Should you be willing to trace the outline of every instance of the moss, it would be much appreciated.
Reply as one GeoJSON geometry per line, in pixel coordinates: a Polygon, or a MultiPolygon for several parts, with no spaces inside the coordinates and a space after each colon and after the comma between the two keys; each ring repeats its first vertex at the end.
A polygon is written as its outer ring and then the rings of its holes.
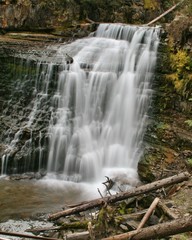
{"type": "Polygon", "coordinates": [[[192,158],[188,158],[187,160],[188,164],[192,167],[192,158]]]}
{"type": "Polygon", "coordinates": [[[155,180],[155,178],[152,168],[153,168],[153,164],[154,164],[156,160],[156,156],[152,154],[145,154],[141,159],[138,164],[138,173],[141,181],[146,182],[151,182],[155,180]]]}
{"type": "Polygon", "coordinates": [[[134,212],[133,211],[133,209],[131,208],[127,208],[127,205],[125,201],[122,201],[119,205],[117,211],[119,212],[117,213],[123,215],[126,214],[134,212]]]}
{"type": "Polygon", "coordinates": [[[62,228],[63,229],[87,229],[88,223],[88,221],[75,221],[77,222],[67,223],[64,222],[61,224],[62,228]]]}
{"type": "Polygon", "coordinates": [[[158,9],[159,5],[157,1],[155,0],[144,0],[144,8],[148,10],[154,10],[158,9]]]}
{"type": "Polygon", "coordinates": [[[115,209],[107,205],[108,206],[104,206],[99,212],[96,224],[95,225],[95,229],[98,234],[102,236],[104,236],[109,232],[111,227],[115,227],[114,212],[115,209]]]}
{"type": "Polygon", "coordinates": [[[189,237],[189,235],[184,233],[185,234],[180,234],[172,237],[171,240],[189,240],[190,235],[189,237]]]}
{"type": "Polygon", "coordinates": [[[157,126],[156,128],[159,129],[165,130],[170,128],[170,125],[166,123],[162,122],[160,122],[157,126]]]}
{"type": "Polygon", "coordinates": [[[182,9],[183,15],[184,13],[187,17],[187,15],[190,16],[192,15],[192,1],[190,0],[185,0],[184,4],[182,5],[182,9]]]}

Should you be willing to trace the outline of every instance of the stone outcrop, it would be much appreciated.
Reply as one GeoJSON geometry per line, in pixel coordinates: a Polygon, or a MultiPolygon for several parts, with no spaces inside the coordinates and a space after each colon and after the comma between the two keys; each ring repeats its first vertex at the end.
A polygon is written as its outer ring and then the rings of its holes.
{"type": "Polygon", "coordinates": [[[52,1],[46,0],[0,0],[0,10],[1,14],[0,21],[0,29],[5,31],[16,30],[27,30],[53,32],[58,34],[62,34],[70,28],[74,30],[79,25],[87,23],[87,20],[90,19],[95,22],[117,22],[133,24],[144,24],[161,14],[168,6],[164,3],[158,0],[113,0],[109,1],[97,0],[61,0],[56,0],[52,1]]]}

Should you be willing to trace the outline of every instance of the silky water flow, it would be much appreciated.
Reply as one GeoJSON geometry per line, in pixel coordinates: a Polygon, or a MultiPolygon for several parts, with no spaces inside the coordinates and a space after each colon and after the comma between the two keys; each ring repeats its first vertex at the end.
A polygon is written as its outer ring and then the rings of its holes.
{"type": "MultiPolygon", "coordinates": [[[[49,211],[53,207],[57,207],[64,204],[92,198],[98,196],[97,187],[105,194],[104,180],[107,175],[117,183],[115,193],[119,187],[124,190],[138,183],[137,167],[142,151],[143,136],[146,128],[148,111],[152,94],[151,82],[155,69],[159,37],[159,28],[140,27],[117,24],[100,24],[96,32],[86,38],[80,39],[68,44],[62,44],[49,46],[40,57],[32,53],[27,61],[23,61],[23,56],[20,56],[23,66],[27,63],[27,72],[24,76],[28,81],[32,78],[34,100],[30,103],[31,109],[28,115],[28,121],[17,127],[18,130],[12,139],[12,131],[8,131],[6,141],[8,148],[1,160],[1,177],[6,174],[10,159],[18,145],[23,131],[28,131],[29,138],[22,147],[24,153],[33,143],[33,130],[36,123],[41,117],[43,107],[47,108],[51,117],[46,119],[49,123],[48,131],[49,141],[48,159],[44,156],[43,132],[39,131],[38,145],[39,153],[36,165],[39,171],[46,166],[47,174],[41,180],[24,182],[10,181],[0,181],[1,187],[1,201],[6,204],[0,216],[1,219],[8,215],[13,216],[19,212],[26,212],[26,216],[34,213],[34,208],[39,211],[49,211]],[[69,65],[66,61],[66,54],[73,58],[73,62],[69,65]],[[28,67],[36,56],[33,72],[28,67]],[[6,199],[11,199],[15,195],[14,204],[9,204],[6,199]],[[55,53],[48,57],[47,52],[55,53]],[[18,186],[23,191],[21,196],[18,186]],[[51,207],[50,200],[54,202],[51,207]],[[56,91],[52,89],[54,84],[56,91]],[[37,198],[39,203],[37,208],[37,198]]],[[[33,161],[28,158],[23,169],[29,171],[28,162],[33,161]]],[[[24,84],[23,76],[16,77],[24,84]]]]}
{"type": "Polygon", "coordinates": [[[159,40],[159,28],[153,28],[122,25],[118,24],[101,24],[93,35],[87,38],[76,41],[68,45],[61,45],[57,51],[58,56],[64,56],[66,53],[73,57],[73,63],[69,65],[64,63],[63,70],[59,73],[57,90],[53,98],[53,105],[57,109],[52,114],[49,127],[50,139],[48,167],[48,173],[57,173],[64,180],[79,182],[102,182],[106,176],[113,178],[137,179],[137,165],[142,152],[142,142],[147,120],[147,112],[150,102],[150,98],[152,94],[151,81],[154,71],[159,40]]]}
{"type": "MultiPolygon", "coordinates": [[[[32,103],[33,107],[29,114],[26,126],[19,128],[1,160],[1,175],[6,174],[9,158],[15,150],[21,134],[25,128],[31,131],[30,138],[22,148],[32,145],[33,125],[41,111],[42,105],[50,98],[51,102],[48,132],[49,138],[49,147],[47,165],[47,178],[54,178],[68,181],[89,183],[102,182],[106,176],[113,178],[137,179],[137,165],[142,153],[142,143],[147,121],[147,113],[152,93],[151,84],[156,63],[157,52],[159,41],[159,28],[154,28],[124,25],[120,24],[100,24],[97,30],[90,36],[73,42],[69,44],[60,44],[49,48],[55,53],[50,59],[46,54],[47,49],[42,57],[36,60],[36,72],[34,82],[34,99],[32,103]],[[53,95],[49,95],[50,81],[57,83],[57,89],[53,95]],[[72,60],[69,64],[67,58],[72,58],[72,60]],[[53,73],[57,67],[57,74],[53,73]]],[[[39,137],[39,161],[37,165],[41,171],[43,160],[43,146],[41,146],[42,134],[40,130],[39,137]]],[[[26,62],[27,67],[36,55],[32,54],[26,62]]],[[[30,78],[30,72],[24,78],[30,78]]],[[[26,161],[26,166],[30,165],[26,161]]]]}

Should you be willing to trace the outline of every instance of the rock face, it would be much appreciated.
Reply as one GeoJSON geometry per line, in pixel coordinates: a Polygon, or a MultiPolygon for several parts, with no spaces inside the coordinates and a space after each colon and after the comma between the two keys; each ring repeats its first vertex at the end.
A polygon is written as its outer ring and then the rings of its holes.
{"type": "MultiPolygon", "coordinates": [[[[1,73],[0,79],[1,89],[1,115],[0,119],[1,125],[0,136],[2,144],[0,149],[1,163],[1,173],[5,173],[4,171],[9,174],[27,171],[38,168],[38,161],[33,160],[38,158],[40,147],[43,152],[45,157],[45,149],[43,150],[45,135],[43,139],[39,139],[40,129],[42,133],[45,121],[43,115],[48,115],[49,111],[45,113],[45,109],[42,109],[42,112],[38,114],[33,126],[29,126],[29,121],[30,115],[33,111],[33,105],[34,97],[33,93],[34,87],[34,80],[33,75],[36,69],[35,63],[30,64],[30,68],[26,66],[26,60],[18,57],[17,54],[12,52],[11,47],[17,50],[17,45],[22,43],[7,43],[3,42],[3,47],[1,47],[1,55],[0,59],[1,73]],[[41,120],[39,120],[40,116],[41,120]]],[[[26,47],[24,43],[22,48],[26,47]]]]}
{"type": "MultiPolygon", "coordinates": [[[[40,111],[35,112],[35,119],[30,122],[33,117],[35,96],[35,77],[37,66],[37,62],[31,59],[29,68],[27,57],[32,53],[37,58],[44,50],[47,44],[66,41],[85,36],[96,28],[97,22],[118,22],[136,24],[146,23],[159,15],[172,4],[167,1],[167,5],[161,1],[137,0],[100,1],[92,0],[47,1],[33,0],[1,0],[0,5],[0,31],[4,34],[0,39],[0,126],[0,172],[4,174],[5,165],[8,174],[19,173],[27,171],[41,171],[46,165],[48,150],[48,126],[51,113],[50,104],[51,98],[56,89],[54,77],[57,73],[57,66],[54,66],[53,79],[50,83],[51,89],[48,93],[49,97],[39,96],[40,111]],[[13,31],[36,31],[36,33],[9,33],[13,31]],[[5,156],[9,156],[10,161],[7,161],[5,156]]],[[[179,8],[178,12],[172,13],[160,21],[163,25],[164,32],[159,50],[159,56],[156,76],[154,80],[154,95],[149,114],[149,125],[144,140],[144,154],[138,166],[139,175],[142,181],[148,182],[185,169],[191,171],[192,147],[192,114],[192,80],[191,76],[192,66],[192,38],[191,13],[190,8],[192,4],[189,1],[188,8],[184,7],[182,12],[179,8]]]]}
{"type": "Polygon", "coordinates": [[[52,1],[46,0],[0,0],[0,7],[1,16],[0,21],[0,29],[7,30],[38,30],[53,31],[62,34],[68,27],[73,29],[79,25],[87,22],[87,18],[95,22],[117,22],[135,24],[141,24],[146,23],[160,14],[167,6],[158,0],[113,0],[109,1],[105,0],[56,0],[52,1]]]}
{"type": "Polygon", "coordinates": [[[177,173],[181,171],[187,170],[191,173],[192,145],[192,126],[191,122],[192,118],[192,80],[191,76],[192,64],[192,47],[191,20],[191,14],[187,17],[180,12],[170,23],[165,25],[166,35],[162,37],[162,43],[159,49],[159,58],[154,85],[154,96],[150,113],[151,118],[145,137],[145,149],[144,154],[138,166],[138,171],[141,179],[147,182],[177,173]]]}

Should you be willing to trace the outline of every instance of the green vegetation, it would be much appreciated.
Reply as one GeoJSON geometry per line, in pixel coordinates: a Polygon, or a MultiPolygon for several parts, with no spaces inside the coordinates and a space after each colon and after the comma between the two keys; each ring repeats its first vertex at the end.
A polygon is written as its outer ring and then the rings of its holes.
{"type": "Polygon", "coordinates": [[[187,161],[192,167],[192,158],[188,158],[187,161]]]}
{"type": "Polygon", "coordinates": [[[189,235],[188,235],[184,233],[185,234],[181,234],[177,236],[174,236],[170,239],[173,240],[189,240],[189,235]]]}
{"type": "Polygon", "coordinates": [[[161,122],[157,125],[157,129],[162,129],[163,130],[171,128],[170,127],[170,125],[166,123],[161,122]]]}
{"type": "Polygon", "coordinates": [[[190,89],[192,85],[192,73],[191,75],[192,67],[192,59],[190,55],[188,54],[186,50],[182,49],[180,49],[172,50],[172,46],[170,46],[170,67],[171,73],[167,75],[167,79],[171,81],[173,85],[176,92],[180,94],[186,98],[189,98],[190,96],[190,89]]]}
{"type": "Polygon", "coordinates": [[[190,127],[192,127],[192,120],[186,120],[185,123],[190,127]]]}
{"type": "Polygon", "coordinates": [[[145,9],[154,10],[158,8],[159,6],[159,4],[157,0],[144,0],[144,7],[145,9]]]}

